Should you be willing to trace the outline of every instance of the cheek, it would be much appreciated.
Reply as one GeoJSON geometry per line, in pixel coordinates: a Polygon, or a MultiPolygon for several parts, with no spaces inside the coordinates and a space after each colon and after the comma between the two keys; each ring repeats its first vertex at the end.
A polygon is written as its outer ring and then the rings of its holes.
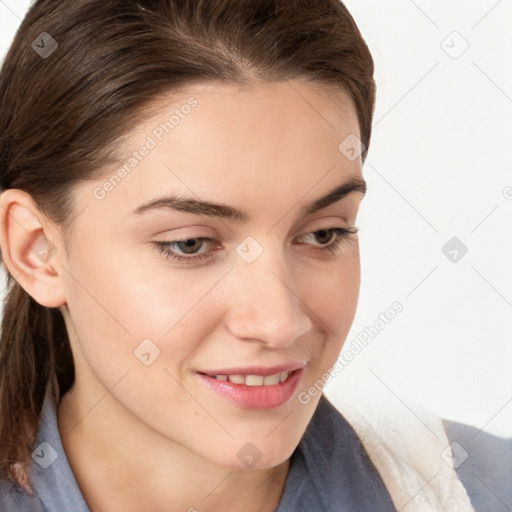
{"type": "Polygon", "coordinates": [[[171,360],[177,364],[191,358],[200,342],[211,331],[215,308],[208,294],[218,280],[217,272],[211,271],[193,279],[193,271],[165,269],[161,264],[147,265],[137,265],[113,251],[104,253],[100,265],[92,256],[95,252],[91,250],[90,254],[82,251],[80,260],[75,259],[66,285],[68,290],[68,304],[76,336],[80,342],[80,349],[89,365],[104,384],[108,386],[129,369],[138,372],[142,366],[134,351],[140,346],[149,348],[151,358],[157,356],[153,368],[171,360]]]}
{"type": "Polygon", "coordinates": [[[360,264],[358,246],[353,244],[339,259],[336,263],[332,263],[326,266],[327,271],[311,271],[305,274],[299,279],[301,292],[304,301],[310,309],[319,319],[320,328],[324,328],[326,336],[339,342],[343,342],[353,321],[359,296],[360,282],[360,264]]]}
{"type": "Polygon", "coordinates": [[[335,363],[346,340],[354,319],[359,298],[360,280],[360,264],[358,247],[356,246],[340,258],[338,264],[329,266],[329,274],[323,274],[311,272],[302,279],[301,290],[301,297],[310,310],[312,318],[316,318],[316,325],[323,335],[323,343],[319,342],[319,338],[315,337],[316,345],[310,350],[313,354],[312,361],[312,381],[322,374],[335,363]]]}

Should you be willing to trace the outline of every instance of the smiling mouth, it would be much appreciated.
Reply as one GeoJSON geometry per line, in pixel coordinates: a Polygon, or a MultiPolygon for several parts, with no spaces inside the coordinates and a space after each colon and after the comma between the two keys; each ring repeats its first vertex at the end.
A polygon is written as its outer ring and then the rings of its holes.
{"type": "Polygon", "coordinates": [[[303,365],[298,368],[275,372],[282,368],[270,369],[261,369],[253,368],[251,372],[245,374],[237,373],[230,374],[213,372],[210,374],[199,372],[197,374],[203,384],[211,391],[233,402],[239,406],[246,409],[260,410],[271,409],[285,404],[292,397],[300,382],[305,369],[303,365]],[[258,370],[262,373],[276,372],[268,375],[257,375],[258,370]]]}

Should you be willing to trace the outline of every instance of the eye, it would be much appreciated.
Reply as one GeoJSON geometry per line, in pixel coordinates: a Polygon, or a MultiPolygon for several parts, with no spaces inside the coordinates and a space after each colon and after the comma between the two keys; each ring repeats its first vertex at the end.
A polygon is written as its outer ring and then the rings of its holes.
{"type": "Polygon", "coordinates": [[[331,253],[336,254],[340,251],[342,242],[347,239],[354,236],[358,231],[358,227],[350,227],[342,228],[339,227],[335,228],[330,228],[317,230],[304,236],[307,237],[319,238],[327,241],[319,243],[319,250],[327,251],[331,253]]]}
{"type": "Polygon", "coordinates": [[[184,240],[178,240],[165,242],[161,241],[152,242],[166,257],[174,261],[185,263],[194,263],[211,257],[210,253],[198,253],[197,251],[205,246],[205,242],[212,244],[218,241],[209,238],[202,237],[198,238],[192,238],[184,240]],[[191,256],[182,256],[179,254],[187,254],[191,256]],[[177,252],[176,249],[181,252],[177,252]]]}
{"type": "MultiPolygon", "coordinates": [[[[166,241],[154,241],[152,243],[160,252],[173,261],[186,264],[190,264],[213,258],[213,251],[222,249],[218,240],[204,237],[199,237],[182,240],[166,241]],[[214,250],[200,252],[205,246],[215,246],[214,250]]],[[[345,228],[338,227],[318,230],[305,234],[302,238],[311,237],[320,239],[319,244],[314,244],[317,250],[337,254],[343,241],[353,236],[358,232],[358,228],[354,227],[347,227],[345,228]]],[[[296,245],[305,245],[302,241],[296,245]]]]}

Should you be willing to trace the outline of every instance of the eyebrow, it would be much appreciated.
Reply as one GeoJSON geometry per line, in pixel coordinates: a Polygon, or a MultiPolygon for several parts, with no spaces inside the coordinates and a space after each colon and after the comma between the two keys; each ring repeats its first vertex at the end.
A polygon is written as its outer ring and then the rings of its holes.
{"type": "MultiPolygon", "coordinates": [[[[247,213],[237,208],[228,205],[175,196],[163,196],[141,205],[134,210],[132,214],[139,215],[157,209],[169,209],[199,215],[203,215],[231,220],[243,223],[248,222],[250,218],[247,213]]],[[[367,182],[362,178],[358,177],[354,177],[344,182],[323,196],[304,206],[299,213],[302,215],[310,215],[342,199],[350,193],[355,192],[359,192],[364,196],[367,189],[367,182]]]]}

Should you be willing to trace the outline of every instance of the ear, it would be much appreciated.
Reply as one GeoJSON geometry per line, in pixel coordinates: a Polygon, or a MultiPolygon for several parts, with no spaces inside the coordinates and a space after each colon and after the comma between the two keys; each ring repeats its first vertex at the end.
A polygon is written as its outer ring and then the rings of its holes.
{"type": "Polygon", "coordinates": [[[58,307],[66,303],[63,286],[62,273],[57,272],[56,268],[60,254],[58,248],[60,241],[56,230],[52,228],[51,222],[40,212],[31,196],[27,193],[19,189],[6,189],[0,195],[0,245],[3,263],[13,277],[36,302],[43,306],[50,307],[58,307]]]}

